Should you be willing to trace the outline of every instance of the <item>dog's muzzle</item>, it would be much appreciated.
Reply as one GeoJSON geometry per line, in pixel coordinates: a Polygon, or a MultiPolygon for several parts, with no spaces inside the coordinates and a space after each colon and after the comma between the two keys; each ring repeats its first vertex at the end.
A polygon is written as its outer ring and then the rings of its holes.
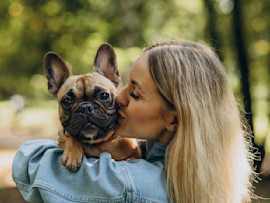
{"type": "Polygon", "coordinates": [[[72,136],[80,140],[85,141],[90,141],[94,142],[104,138],[107,132],[113,128],[117,117],[117,111],[115,107],[108,109],[93,102],[82,102],[77,105],[72,113],[71,117],[67,123],[63,124],[66,131],[72,136]]]}

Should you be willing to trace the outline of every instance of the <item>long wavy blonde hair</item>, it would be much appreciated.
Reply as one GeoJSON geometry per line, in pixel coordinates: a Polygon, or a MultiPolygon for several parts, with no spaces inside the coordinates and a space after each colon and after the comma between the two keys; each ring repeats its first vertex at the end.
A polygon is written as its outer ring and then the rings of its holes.
{"type": "Polygon", "coordinates": [[[149,66],[151,75],[160,93],[167,102],[169,108],[175,110],[177,116],[178,128],[174,137],[167,148],[166,155],[167,185],[169,198],[172,202],[195,203],[230,203],[251,202],[252,158],[242,125],[236,101],[227,79],[226,74],[218,58],[212,50],[206,45],[200,42],[174,41],[171,42],[164,42],[153,45],[144,50],[148,56],[149,66]]]}

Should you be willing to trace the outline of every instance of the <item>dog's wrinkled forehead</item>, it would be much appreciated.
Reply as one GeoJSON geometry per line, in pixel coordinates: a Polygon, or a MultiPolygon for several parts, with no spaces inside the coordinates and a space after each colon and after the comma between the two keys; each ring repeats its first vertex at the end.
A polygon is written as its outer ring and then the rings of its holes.
{"type": "Polygon", "coordinates": [[[100,90],[108,92],[108,93],[116,95],[116,88],[110,80],[103,76],[98,73],[89,73],[89,74],[74,76],[70,76],[62,86],[59,91],[57,96],[59,102],[63,96],[69,92],[72,91],[76,98],[88,97],[90,98],[94,95],[97,90],[100,90]]]}

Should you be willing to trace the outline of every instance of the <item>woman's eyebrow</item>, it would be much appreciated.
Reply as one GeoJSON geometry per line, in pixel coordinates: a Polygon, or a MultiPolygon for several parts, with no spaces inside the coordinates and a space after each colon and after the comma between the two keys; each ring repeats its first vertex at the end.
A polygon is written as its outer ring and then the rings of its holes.
{"type": "Polygon", "coordinates": [[[131,80],[132,84],[142,91],[143,94],[144,92],[144,91],[141,86],[137,81],[131,80]]]}

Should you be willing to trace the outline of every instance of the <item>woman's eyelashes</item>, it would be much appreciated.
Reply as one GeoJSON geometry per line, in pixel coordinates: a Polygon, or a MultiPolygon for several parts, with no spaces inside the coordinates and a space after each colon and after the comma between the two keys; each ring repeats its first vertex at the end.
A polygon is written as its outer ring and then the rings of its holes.
{"type": "Polygon", "coordinates": [[[130,94],[130,96],[136,100],[138,100],[140,97],[139,96],[134,94],[134,91],[131,91],[130,94]]]}
{"type": "Polygon", "coordinates": [[[129,94],[130,96],[136,100],[137,100],[141,97],[133,92],[135,92],[135,86],[133,86],[129,94]]]}

